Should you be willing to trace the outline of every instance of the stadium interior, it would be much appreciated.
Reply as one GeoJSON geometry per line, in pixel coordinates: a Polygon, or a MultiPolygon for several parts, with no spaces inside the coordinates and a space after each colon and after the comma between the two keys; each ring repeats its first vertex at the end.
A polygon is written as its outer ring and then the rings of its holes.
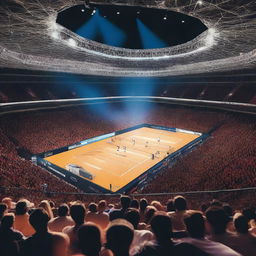
{"type": "Polygon", "coordinates": [[[43,255],[56,256],[105,256],[238,255],[251,256],[256,254],[256,46],[256,4],[254,0],[127,0],[96,0],[92,1],[44,0],[2,0],[0,4],[0,225],[0,255],[7,256],[43,255]],[[47,214],[47,233],[38,240],[43,241],[37,248],[35,235],[43,231],[33,221],[33,217],[42,224],[47,214]],[[175,148],[174,139],[169,138],[168,130],[186,132],[189,139],[181,142],[176,134],[179,147],[175,148]],[[127,177],[122,175],[138,166],[138,161],[148,161],[138,173],[127,177]],[[146,124],[155,131],[156,135],[149,134],[149,128],[144,128],[139,135],[130,128],[146,124]],[[55,220],[64,216],[70,222],[58,230],[55,220]],[[118,236],[128,241],[126,230],[132,233],[132,242],[127,245],[118,236]],[[202,234],[198,237],[193,225],[200,226],[202,221],[202,234]],[[16,223],[20,215],[26,215],[20,227],[16,223]],[[217,232],[214,225],[224,226],[223,232],[217,232]],[[101,238],[96,246],[96,231],[101,233],[101,238]],[[83,231],[85,237],[93,237],[89,244],[82,237],[83,231]],[[65,203],[66,216],[59,214],[65,203]],[[138,224],[134,224],[134,215],[139,216],[138,224]],[[157,134],[156,127],[166,131],[157,134]],[[23,203],[24,212],[20,214],[19,209],[23,203]],[[194,145],[190,142],[202,136],[194,145]],[[106,153],[110,147],[115,153],[106,153]],[[83,169],[86,164],[94,168],[83,169]],[[114,235],[115,225],[120,227],[114,235]],[[131,132],[129,136],[119,131],[131,132]],[[121,186],[113,189],[113,183],[121,186]],[[95,156],[95,162],[88,161],[95,156]]]}

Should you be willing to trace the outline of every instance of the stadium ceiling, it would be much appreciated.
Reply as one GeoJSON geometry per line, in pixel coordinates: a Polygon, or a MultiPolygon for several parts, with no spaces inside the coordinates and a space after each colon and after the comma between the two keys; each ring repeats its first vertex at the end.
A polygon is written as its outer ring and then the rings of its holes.
{"type": "Polygon", "coordinates": [[[139,50],[119,48],[109,46],[85,39],[56,23],[56,18],[59,11],[74,5],[85,3],[85,1],[69,0],[1,0],[0,7],[0,68],[19,68],[33,70],[52,71],[104,76],[150,76],[154,77],[196,74],[233,70],[252,69],[256,68],[256,0],[165,0],[161,1],[145,0],[127,0],[91,1],[95,3],[106,3],[116,5],[143,6],[150,8],[161,8],[179,12],[198,18],[207,26],[207,30],[191,41],[181,45],[166,48],[146,50],[139,50]]]}

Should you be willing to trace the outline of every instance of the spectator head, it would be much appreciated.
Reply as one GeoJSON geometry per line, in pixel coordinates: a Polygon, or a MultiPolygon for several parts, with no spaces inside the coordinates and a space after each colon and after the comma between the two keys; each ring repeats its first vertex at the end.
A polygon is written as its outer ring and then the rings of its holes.
{"type": "Polygon", "coordinates": [[[93,213],[96,213],[97,211],[97,204],[92,202],[92,204],[91,202],[88,206],[89,211],[93,213]]]}
{"type": "Polygon", "coordinates": [[[129,255],[129,249],[133,239],[134,233],[133,225],[124,219],[117,219],[113,221],[112,221],[107,230],[106,235],[106,240],[107,240],[106,244],[106,248],[110,249],[114,254],[115,255],[129,255]]]}
{"type": "Polygon", "coordinates": [[[12,203],[13,205],[12,199],[10,197],[6,197],[2,199],[2,203],[6,204],[9,210],[10,209],[12,208],[12,203]]]}
{"type": "Polygon", "coordinates": [[[70,214],[75,223],[75,224],[79,226],[83,224],[84,222],[86,211],[85,206],[82,204],[75,204],[70,207],[70,214]]]}
{"type": "Polygon", "coordinates": [[[113,209],[115,207],[114,204],[110,203],[109,205],[108,203],[108,208],[111,209],[113,209]]]}
{"type": "Polygon", "coordinates": [[[133,225],[134,229],[137,229],[140,219],[140,215],[138,210],[133,208],[132,209],[128,209],[128,210],[125,215],[125,219],[131,223],[133,225]]]}
{"type": "Polygon", "coordinates": [[[204,238],[205,234],[205,226],[204,219],[201,213],[196,211],[191,211],[185,216],[184,220],[187,230],[189,234],[192,238],[200,239],[204,238]]]}
{"type": "Polygon", "coordinates": [[[52,209],[48,200],[44,200],[40,202],[39,207],[39,208],[43,208],[47,213],[50,219],[53,218],[53,214],[52,209]]]}
{"type": "Polygon", "coordinates": [[[0,203],[0,222],[1,220],[5,214],[8,208],[8,206],[4,203],[0,203]]]}
{"type": "Polygon", "coordinates": [[[130,204],[131,200],[129,196],[125,196],[123,194],[120,198],[120,201],[122,209],[125,210],[129,208],[130,206],[130,204]]]}
{"type": "Polygon", "coordinates": [[[248,221],[256,219],[256,216],[255,209],[251,208],[244,208],[242,212],[242,214],[246,217],[248,221]]]}
{"type": "Polygon", "coordinates": [[[164,209],[163,205],[158,201],[155,200],[151,202],[150,205],[154,206],[158,211],[163,211],[164,209]]]}
{"type": "Polygon", "coordinates": [[[209,204],[203,203],[201,206],[201,210],[203,213],[209,208],[209,204]]]}
{"type": "Polygon", "coordinates": [[[222,207],[213,206],[213,207],[208,208],[206,212],[206,217],[208,222],[211,226],[213,233],[217,234],[221,234],[226,232],[226,227],[229,221],[229,217],[228,216],[222,207]]]}
{"type": "Polygon", "coordinates": [[[157,212],[153,217],[150,223],[151,227],[151,229],[153,232],[158,242],[159,240],[160,244],[161,242],[170,241],[170,239],[172,235],[172,225],[171,218],[164,212],[157,212]]]}
{"type": "Polygon", "coordinates": [[[69,208],[67,204],[61,204],[58,209],[58,215],[59,217],[63,217],[67,216],[69,212],[69,208]]]}
{"type": "Polygon", "coordinates": [[[176,210],[177,211],[185,211],[187,208],[187,204],[186,199],[182,196],[176,196],[174,199],[174,207],[176,210]]]}
{"type": "Polygon", "coordinates": [[[29,218],[29,221],[32,226],[36,231],[37,233],[40,232],[44,232],[48,230],[48,222],[50,219],[46,211],[42,208],[37,208],[39,209],[35,209],[31,214],[29,218]]]}
{"type": "Polygon", "coordinates": [[[55,203],[51,200],[49,200],[49,202],[51,209],[55,208],[55,203]]]}
{"type": "Polygon", "coordinates": [[[118,219],[123,218],[123,214],[118,210],[114,210],[110,212],[109,215],[109,220],[112,221],[118,219]]]}
{"type": "Polygon", "coordinates": [[[233,215],[233,211],[232,207],[228,204],[223,204],[223,208],[226,213],[229,217],[232,217],[233,215]]]}
{"type": "Polygon", "coordinates": [[[157,210],[154,206],[147,206],[145,212],[145,223],[149,224],[152,218],[157,210]]]}
{"type": "Polygon", "coordinates": [[[95,224],[91,222],[86,222],[88,223],[84,224],[79,228],[78,233],[79,248],[80,248],[82,253],[87,256],[98,256],[101,249],[101,233],[99,227],[95,224]]]}
{"type": "Polygon", "coordinates": [[[7,214],[2,218],[1,223],[2,228],[6,229],[10,229],[13,225],[14,221],[15,218],[13,214],[7,214]]]}
{"type": "Polygon", "coordinates": [[[52,245],[53,251],[52,255],[55,256],[68,256],[69,243],[70,243],[69,237],[65,234],[63,233],[56,232],[52,233],[52,245]]]}
{"type": "Polygon", "coordinates": [[[236,229],[237,232],[243,234],[247,234],[249,229],[249,226],[247,218],[244,215],[240,214],[236,214],[234,217],[234,225],[236,229]]]}
{"type": "Polygon", "coordinates": [[[104,212],[106,210],[107,204],[106,200],[101,200],[100,202],[99,200],[98,207],[98,211],[100,212],[104,212]]]}
{"type": "Polygon", "coordinates": [[[132,208],[139,209],[139,201],[137,199],[133,199],[130,204],[131,209],[132,208]]]}
{"type": "Polygon", "coordinates": [[[22,215],[26,214],[28,210],[27,203],[25,200],[21,200],[17,202],[15,210],[16,215],[22,215]]]}
{"type": "Polygon", "coordinates": [[[174,203],[173,199],[169,199],[167,203],[167,212],[170,212],[175,211],[174,203]]]}
{"type": "Polygon", "coordinates": [[[147,206],[148,206],[148,201],[144,198],[140,199],[140,203],[139,201],[140,207],[140,211],[144,212],[145,211],[147,206]]]}
{"type": "Polygon", "coordinates": [[[220,200],[214,199],[210,202],[210,206],[222,207],[223,206],[222,202],[218,201],[220,200]]]}

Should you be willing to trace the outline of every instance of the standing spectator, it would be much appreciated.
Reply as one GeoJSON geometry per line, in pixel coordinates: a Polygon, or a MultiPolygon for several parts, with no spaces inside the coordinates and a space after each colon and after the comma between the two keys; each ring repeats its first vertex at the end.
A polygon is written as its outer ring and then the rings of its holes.
{"type": "Polygon", "coordinates": [[[58,217],[56,217],[50,220],[48,225],[50,230],[53,231],[58,232],[62,232],[62,231],[66,226],[70,226],[74,225],[74,222],[70,216],[68,216],[69,212],[69,208],[67,204],[62,204],[58,209],[58,217]]]}

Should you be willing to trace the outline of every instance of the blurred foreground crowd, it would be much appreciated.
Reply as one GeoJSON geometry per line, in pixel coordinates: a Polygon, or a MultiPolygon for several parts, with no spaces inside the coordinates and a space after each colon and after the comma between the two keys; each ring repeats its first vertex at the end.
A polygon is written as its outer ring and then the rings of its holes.
{"type": "Polygon", "coordinates": [[[10,197],[3,198],[0,204],[0,255],[5,256],[72,256],[177,256],[202,256],[206,255],[227,256],[255,256],[256,248],[256,213],[255,208],[246,208],[239,211],[233,210],[231,206],[215,200],[201,206],[201,210],[188,209],[187,200],[180,195],[170,199],[165,206],[158,201],[148,202],[144,197],[139,200],[122,195],[118,204],[111,204],[104,200],[97,202],[92,202],[87,205],[80,201],[75,201],[61,204],[57,207],[53,201],[43,200],[37,205],[26,199],[21,199],[15,203],[10,197]]]}

